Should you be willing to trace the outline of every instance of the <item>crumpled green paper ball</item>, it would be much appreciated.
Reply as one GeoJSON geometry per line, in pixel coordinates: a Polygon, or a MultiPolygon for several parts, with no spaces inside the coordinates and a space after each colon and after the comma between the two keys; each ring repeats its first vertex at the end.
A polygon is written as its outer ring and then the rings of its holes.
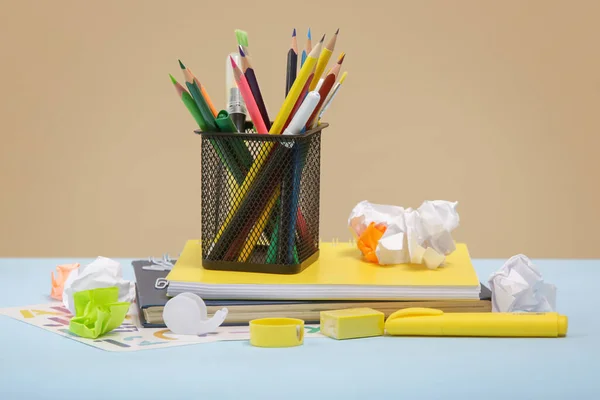
{"type": "Polygon", "coordinates": [[[130,302],[118,302],[119,288],[115,286],[116,287],[100,288],[77,292],[74,295],[74,302],[76,314],[70,321],[69,330],[80,337],[91,338],[96,338],[120,326],[123,322],[126,316],[130,306],[130,302]]]}

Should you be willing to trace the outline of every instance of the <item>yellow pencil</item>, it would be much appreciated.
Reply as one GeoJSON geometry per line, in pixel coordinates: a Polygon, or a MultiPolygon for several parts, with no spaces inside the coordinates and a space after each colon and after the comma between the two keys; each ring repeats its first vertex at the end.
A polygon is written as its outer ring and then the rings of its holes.
{"type": "Polygon", "coordinates": [[[339,28],[334,35],[323,49],[319,55],[318,62],[315,69],[315,73],[312,81],[309,87],[309,92],[314,90],[329,61],[334,50],[337,38],[339,32],[339,28]]]}
{"type": "MultiPolygon", "coordinates": [[[[316,45],[308,56],[285,100],[268,134],[281,134],[284,125],[305,84],[310,76],[313,72],[317,62],[317,56],[320,52],[322,44],[320,43],[316,45]]],[[[240,187],[239,195],[241,198],[239,202],[231,208],[215,237],[213,245],[218,241],[242,203],[244,198],[257,177],[261,168],[268,158],[267,156],[274,145],[273,142],[263,144],[261,149],[240,187]]]]}
{"type": "MultiPolygon", "coordinates": [[[[313,72],[318,61],[317,56],[320,52],[322,45],[321,41],[313,49],[307,57],[304,64],[300,70],[288,94],[285,99],[283,104],[273,123],[269,132],[271,134],[281,134],[283,127],[289,116],[309,77],[313,72]]],[[[314,76],[312,82],[316,82],[314,76]]]]}
{"type": "Polygon", "coordinates": [[[247,239],[244,244],[242,251],[241,251],[237,261],[240,262],[246,262],[252,251],[259,239],[261,234],[265,228],[270,216],[271,211],[277,200],[280,194],[280,187],[278,186],[271,197],[266,207],[260,217],[258,221],[254,226],[247,239]]]}

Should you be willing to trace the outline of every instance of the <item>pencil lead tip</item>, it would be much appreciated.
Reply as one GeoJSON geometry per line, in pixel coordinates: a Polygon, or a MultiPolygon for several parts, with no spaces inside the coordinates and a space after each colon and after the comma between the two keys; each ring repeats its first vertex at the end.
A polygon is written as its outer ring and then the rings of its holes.
{"type": "Polygon", "coordinates": [[[320,43],[323,43],[326,35],[324,34],[321,40],[320,39],[320,43]]]}
{"type": "Polygon", "coordinates": [[[245,53],[242,46],[241,45],[237,46],[239,47],[239,52],[241,57],[245,57],[245,53]]]}
{"type": "Polygon", "coordinates": [[[184,70],[186,68],[182,62],[180,61],[182,60],[178,60],[180,67],[180,68],[184,70]]]}
{"type": "Polygon", "coordinates": [[[311,33],[311,29],[309,26],[307,35],[309,40],[313,39],[312,38],[311,33]]]}
{"type": "Polygon", "coordinates": [[[231,64],[234,69],[238,66],[237,65],[234,60],[232,56],[230,55],[229,57],[231,64]]]}
{"type": "Polygon", "coordinates": [[[296,35],[296,30],[294,27],[293,32],[292,38],[293,37],[297,36],[296,35]]]}
{"type": "Polygon", "coordinates": [[[340,56],[338,60],[338,64],[340,64],[341,65],[344,60],[346,54],[347,53],[343,52],[342,53],[340,56]]]}
{"type": "Polygon", "coordinates": [[[177,80],[170,74],[169,75],[171,80],[173,84],[177,84],[177,80]]]}
{"type": "Polygon", "coordinates": [[[339,28],[338,28],[335,33],[335,35],[338,35],[339,31],[339,28]]]}

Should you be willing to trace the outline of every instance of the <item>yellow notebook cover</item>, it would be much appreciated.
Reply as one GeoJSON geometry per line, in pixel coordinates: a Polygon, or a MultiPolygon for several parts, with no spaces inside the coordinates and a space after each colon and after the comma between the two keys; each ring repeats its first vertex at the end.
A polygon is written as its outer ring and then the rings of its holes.
{"type": "Polygon", "coordinates": [[[378,286],[429,287],[448,288],[452,287],[463,288],[479,287],[479,280],[471,261],[467,246],[461,243],[456,245],[456,250],[447,257],[443,266],[435,270],[429,270],[425,265],[403,264],[382,266],[364,261],[360,252],[355,246],[348,243],[321,243],[320,248],[320,255],[317,261],[300,273],[294,275],[205,270],[202,266],[201,244],[200,240],[188,240],[178,260],[166,279],[171,282],[208,285],[278,285],[286,285],[319,286],[323,285],[378,286]]]}

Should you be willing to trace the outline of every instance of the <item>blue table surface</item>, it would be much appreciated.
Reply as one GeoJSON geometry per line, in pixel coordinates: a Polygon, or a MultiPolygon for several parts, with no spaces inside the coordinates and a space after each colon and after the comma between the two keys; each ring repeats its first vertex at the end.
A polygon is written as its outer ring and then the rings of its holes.
{"type": "MultiPolygon", "coordinates": [[[[280,399],[334,398],[347,399],[397,398],[418,399],[422,398],[533,399],[600,398],[600,319],[597,312],[597,283],[600,279],[600,260],[534,260],[546,281],[558,286],[557,311],[569,317],[568,337],[547,339],[494,338],[432,338],[382,337],[344,341],[329,339],[306,339],[304,345],[295,348],[265,349],[252,347],[245,341],[211,343],[125,353],[106,352],[7,317],[0,316],[0,399],[223,399],[230,398],[253,399],[280,399]]],[[[89,263],[93,259],[0,259],[0,275],[3,286],[0,308],[47,303],[51,271],[59,264],[67,262],[89,263]]],[[[476,260],[474,264],[482,283],[503,264],[503,260],[476,260]]],[[[123,264],[125,278],[134,280],[130,259],[116,259],[123,264]]]]}

